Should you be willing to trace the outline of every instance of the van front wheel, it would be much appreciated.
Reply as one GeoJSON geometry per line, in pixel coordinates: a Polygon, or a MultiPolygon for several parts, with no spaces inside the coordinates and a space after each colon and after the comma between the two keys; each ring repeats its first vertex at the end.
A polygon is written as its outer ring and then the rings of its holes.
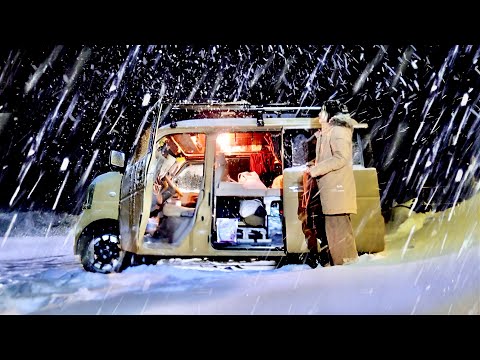
{"type": "Polygon", "coordinates": [[[120,248],[119,236],[112,231],[107,231],[102,234],[92,236],[89,242],[85,245],[81,254],[81,262],[85,270],[92,272],[102,273],[107,274],[113,272],[120,272],[124,269],[124,265],[127,261],[126,257],[128,257],[126,252],[120,248]]]}

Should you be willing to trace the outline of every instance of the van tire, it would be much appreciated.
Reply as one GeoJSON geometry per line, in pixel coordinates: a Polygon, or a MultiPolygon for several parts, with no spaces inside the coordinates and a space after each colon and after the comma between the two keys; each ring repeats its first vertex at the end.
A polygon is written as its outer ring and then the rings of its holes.
{"type": "Polygon", "coordinates": [[[131,261],[131,254],[121,249],[118,232],[110,228],[93,231],[85,243],[81,252],[81,263],[86,271],[106,274],[114,272],[121,272],[127,267],[131,261]]]}

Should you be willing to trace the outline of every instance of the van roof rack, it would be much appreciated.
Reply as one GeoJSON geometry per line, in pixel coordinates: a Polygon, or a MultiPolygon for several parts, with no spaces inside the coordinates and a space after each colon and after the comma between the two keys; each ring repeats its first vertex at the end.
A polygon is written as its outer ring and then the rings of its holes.
{"type": "MultiPolygon", "coordinates": [[[[317,116],[322,107],[316,106],[290,106],[284,103],[279,104],[253,105],[246,101],[224,102],[215,101],[201,102],[178,101],[178,102],[170,104],[172,112],[192,112],[196,113],[207,112],[239,112],[244,114],[249,114],[257,119],[257,126],[264,126],[264,118],[277,117],[287,115],[294,117],[301,116],[317,116]],[[314,112],[316,114],[308,114],[314,112]]],[[[179,119],[176,115],[170,118],[171,127],[176,127],[177,121],[181,121],[181,114],[179,119]]]]}
{"type": "Polygon", "coordinates": [[[319,111],[323,108],[320,106],[289,106],[286,104],[253,105],[247,101],[227,102],[213,102],[198,103],[190,102],[179,102],[173,105],[172,109],[179,110],[204,111],[205,110],[216,111],[214,110],[249,111],[275,112],[290,111],[319,111]]]}
{"type": "MultiPolygon", "coordinates": [[[[218,101],[210,100],[206,102],[176,101],[168,103],[169,111],[166,112],[170,114],[162,122],[162,124],[169,124],[173,128],[177,126],[177,123],[184,119],[183,111],[188,112],[199,113],[205,111],[235,111],[250,114],[257,119],[257,126],[264,126],[264,118],[277,117],[288,115],[288,117],[309,116],[315,117],[322,110],[322,106],[291,106],[286,103],[272,103],[264,105],[253,105],[247,101],[222,102],[218,101]],[[173,116],[172,112],[178,114],[173,116]],[[312,112],[316,114],[307,114],[312,112]]],[[[366,128],[369,126],[365,123],[360,123],[354,128],[366,128]]]]}

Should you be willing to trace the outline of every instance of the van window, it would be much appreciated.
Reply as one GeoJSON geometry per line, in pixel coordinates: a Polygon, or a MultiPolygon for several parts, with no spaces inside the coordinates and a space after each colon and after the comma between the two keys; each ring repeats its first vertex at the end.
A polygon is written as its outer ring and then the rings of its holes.
{"type": "Polygon", "coordinates": [[[204,173],[204,168],[203,163],[196,163],[194,164],[187,164],[186,168],[180,171],[180,172],[176,178],[177,185],[182,192],[194,192],[198,193],[200,190],[202,185],[204,173]]]}
{"type": "Polygon", "coordinates": [[[153,141],[152,143],[150,137],[152,130],[152,124],[154,121],[157,114],[155,111],[149,111],[145,116],[138,130],[133,146],[134,146],[134,150],[131,157],[131,162],[136,163],[146,155],[148,151],[153,149],[153,141]]]}
{"type": "MultiPolygon", "coordinates": [[[[316,129],[290,129],[285,130],[284,139],[284,167],[287,168],[304,165],[311,161],[315,161],[316,139],[314,136],[316,129]]],[[[353,165],[359,165],[364,166],[363,149],[361,139],[359,134],[354,132],[352,141],[353,161],[353,165]]]]}
{"type": "Polygon", "coordinates": [[[353,137],[352,145],[353,147],[353,165],[359,165],[364,166],[363,148],[361,139],[360,134],[354,132],[353,137]]]}
{"type": "Polygon", "coordinates": [[[133,162],[137,162],[138,161],[144,156],[145,156],[148,150],[149,136],[150,138],[151,129],[149,126],[148,128],[144,130],[144,131],[140,137],[134,154],[133,162]]]}
{"type": "Polygon", "coordinates": [[[311,138],[317,129],[287,129],[284,134],[284,167],[287,168],[304,165],[310,161],[315,160],[315,138],[311,138]]]}

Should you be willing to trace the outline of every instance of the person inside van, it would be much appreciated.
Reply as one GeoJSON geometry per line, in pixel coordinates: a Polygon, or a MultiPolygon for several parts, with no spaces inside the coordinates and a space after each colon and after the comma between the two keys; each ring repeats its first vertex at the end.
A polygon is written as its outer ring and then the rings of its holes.
{"type": "Polygon", "coordinates": [[[149,224],[146,231],[152,235],[155,231],[160,221],[162,214],[163,207],[168,200],[177,194],[178,189],[173,182],[170,173],[180,166],[184,159],[175,155],[170,147],[168,138],[162,139],[156,155],[157,160],[156,171],[155,169],[156,177],[153,186],[153,190],[149,218],[149,224]]]}
{"type": "Polygon", "coordinates": [[[354,180],[352,157],[352,147],[353,127],[357,122],[351,118],[345,106],[337,102],[328,102],[319,115],[319,120],[322,126],[321,131],[316,133],[317,140],[316,149],[316,157],[314,165],[308,167],[305,172],[316,179],[320,195],[322,211],[325,219],[325,228],[329,249],[334,265],[340,265],[353,262],[358,259],[358,254],[351,222],[350,214],[356,214],[357,210],[355,181],[354,180]]]}

